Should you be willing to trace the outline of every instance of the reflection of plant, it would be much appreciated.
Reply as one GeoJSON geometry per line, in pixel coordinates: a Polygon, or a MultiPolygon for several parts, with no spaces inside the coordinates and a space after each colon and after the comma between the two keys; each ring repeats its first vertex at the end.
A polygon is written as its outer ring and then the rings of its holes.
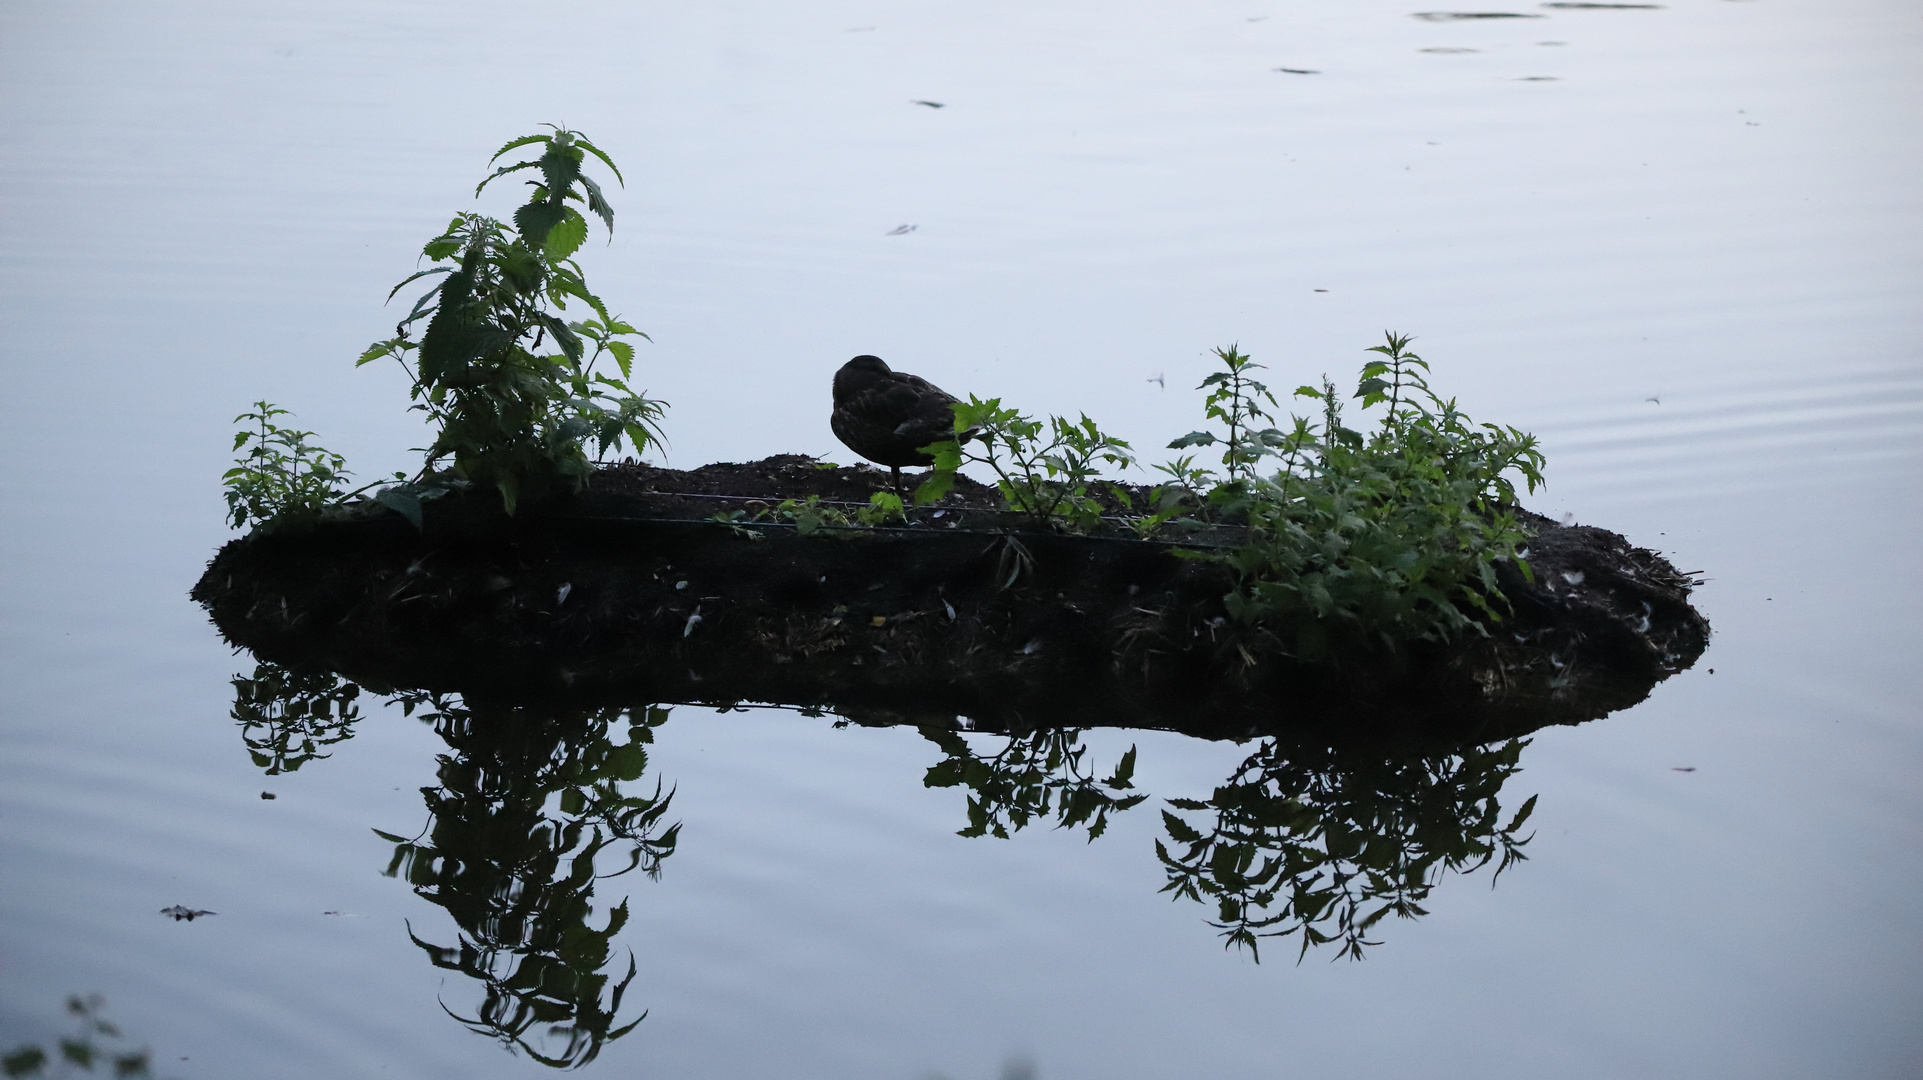
{"type": "Polygon", "coordinates": [[[95,1042],[98,1037],[116,1041],[122,1038],[118,1028],[100,1015],[105,999],[96,994],[85,996],[69,996],[65,1010],[76,1019],[77,1033],[58,1042],[58,1059],[51,1074],[44,1071],[56,1058],[45,1049],[33,1044],[18,1046],[0,1058],[0,1069],[8,1077],[64,1076],[77,1067],[92,1074],[96,1065],[110,1066],[115,1077],[151,1077],[151,1054],[149,1050],[118,1051],[95,1042]]]}
{"type": "Polygon", "coordinates": [[[329,756],[318,749],[350,738],[360,717],[357,702],[360,687],[329,672],[298,672],[273,663],[258,664],[252,678],[234,677],[235,698],[232,718],[241,725],[243,738],[255,765],[271,775],[294,771],[308,761],[329,756]]]}
{"type": "Polygon", "coordinates": [[[524,170],[538,170],[529,202],[514,213],[512,225],[477,213],[458,213],[443,233],[426,243],[424,255],[440,265],[415,273],[393,290],[425,276],[445,275],[442,281],[419,299],[391,339],[369,346],[358,363],[393,356],[413,379],[412,398],[439,428],[428,454],[428,467],[450,456],[456,476],[498,490],[511,514],[522,495],[581,488],[592,468],[582,444],[593,438],[600,456],[626,438],[638,453],[658,443],[663,404],[629,389],[634,349],[628,338],[647,336],[610,313],[603,301],[590,291],[574,254],[589,236],[587,220],[570,202],[582,204],[612,231],[613,210],[583,166],[590,153],[621,178],[610,158],[577,132],[556,128],[551,135],[532,135],[509,141],[489,163],[522,146],[539,145],[541,156],[501,167],[477,186],[476,195],[493,179],[524,170]],[[585,303],[595,317],[570,322],[561,317],[570,297],[585,303]],[[593,370],[603,355],[613,357],[619,376],[593,370]],[[424,318],[429,322],[418,342],[411,335],[411,326],[424,318]]]}
{"type": "MultiPolygon", "coordinates": [[[[1211,504],[1246,515],[1249,529],[1246,543],[1218,556],[1237,572],[1238,585],[1226,600],[1231,615],[1260,627],[1259,635],[1282,651],[1306,660],[1326,659],[1338,646],[1446,639],[1500,619],[1495,564],[1514,559],[1528,535],[1517,520],[1514,475],[1535,490],[1545,461],[1533,437],[1512,428],[1475,423],[1428,387],[1426,362],[1407,350],[1408,338],[1390,335],[1386,344],[1369,350],[1385,357],[1364,365],[1356,394],[1365,409],[1388,404],[1380,426],[1367,437],[1342,425],[1340,403],[1331,384],[1297,389],[1296,394],[1322,403],[1321,424],[1297,416],[1291,431],[1252,428],[1268,416],[1259,406],[1268,390],[1245,376],[1251,364],[1233,349],[1217,351],[1229,371],[1210,376],[1210,414],[1230,424],[1224,461],[1231,478],[1208,493],[1211,504]],[[1254,461],[1267,457],[1280,459],[1276,473],[1256,477],[1254,461]]],[[[1216,436],[1196,431],[1171,446],[1212,445],[1216,436]]]]}
{"type": "Polygon", "coordinates": [[[489,1035],[549,1066],[577,1067],[595,1059],[604,1044],[630,1032],[642,1017],[616,1026],[623,998],[637,971],[631,955],[626,976],[609,986],[612,940],[629,918],[626,900],[613,906],[599,929],[590,924],[595,881],[639,868],[653,878],[676,846],[679,825],[661,826],[673,792],[631,797],[620,789],[643,775],[654,728],[666,721],[667,709],[601,710],[584,715],[557,716],[521,709],[485,710],[417,694],[404,700],[410,712],[420,707],[456,753],[440,758],[439,787],[425,791],[432,821],[417,839],[378,832],[397,847],[385,873],[407,879],[417,894],[446,909],[461,929],[458,943],[443,948],[409,933],[437,967],[461,972],[484,985],[485,999],[473,1016],[452,1015],[477,1033],[489,1035]],[[616,744],[609,733],[626,714],[626,741],[616,744]],[[596,860],[611,860],[618,868],[604,873],[596,860]]]}
{"type": "Polygon", "coordinates": [[[1504,825],[1497,796],[1505,781],[1517,771],[1522,742],[1412,758],[1349,758],[1328,752],[1300,754],[1267,739],[1207,801],[1168,799],[1179,810],[1214,812],[1214,822],[1200,827],[1167,810],[1162,815],[1172,845],[1155,844],[1169,880],[1162,891],[1218,906],[1217,926],[1231,945],[1247,948],[1259,960],[1259,939],[1300,933],[1298,959],[1313,946],[1336,943],[1339,956],[1361,959],[1369,931],[1387,914],[1409,919],[1426,913],[1421,904],[1444,872],[1467,873],[1499,857],[1496,873],[1525,858],[1517,833],[1534,809],[1534,796],[1504,825]]]}
{"type": "Polygon", "coordinates": [[[286,522],[313,520],[323,507],[342,498],[341,485],[348,475],[343,457],[307,443],[315,433],[278,426],[273,420],[290,413],[261,400],[234,420],[250,424],[236,432],[233,450],[247,450],[223,476],[230,522],[235,528],[275,520],[286,522]]]}
{"type": "Polygon", "coordinates": [[[1097,460],[1122,468],[1134,461],[1127,442],[1104,433],[1084,414],[1078,423],[1051,416],[1046,425],[1001,406],[1000,399],[981,400],[971,396],[968,402],[954,404],[956,434],[975,432],[973,442],[942,441],[927,448],[934,458],[934,471],[915,493],[916,503],[932,502],[948,492],[962,463],[984,464],[994,472],[1005,506],[1038,526],[1061,525],[1084,532],[1100,524],[1101,506],[1088,492],[1096,477],[1093,466],[1097,460]]]}
{"type": "Polygon", "coordinates": [[[949,756],[928,770],[923,783],[929,787],[967,787],[971,793],[968,799],[969,825],[958,833],[969,837],[991,834],[1004,839],[1033,820],[1055,817],[1058,829],[1086,825],[1090,841],[1104,833],[1110,812],[1120,813],[1147,799],[1147,794],[1114,795],[1131,789],[1136,753],[1132,746],[1106,779],[1082,771],[1081,729],[1045,729],[1010,738],[998,753],[986,757],[976,753],[959,732],[939,727],[922,727],[921,733],[949,756]]]}

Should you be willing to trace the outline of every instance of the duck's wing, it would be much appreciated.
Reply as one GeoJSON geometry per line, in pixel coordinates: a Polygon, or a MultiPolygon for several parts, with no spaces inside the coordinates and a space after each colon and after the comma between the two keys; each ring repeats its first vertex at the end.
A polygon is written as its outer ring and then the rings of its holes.
{"type": "Polygon", "coordinates": [[[953,436],[953,407],[957,402],[956,398],[921,378],[909,374],[888,389],[890,412],[899,419],[894,432],[901,437],[924,439],[919,445],[953,436]]]}

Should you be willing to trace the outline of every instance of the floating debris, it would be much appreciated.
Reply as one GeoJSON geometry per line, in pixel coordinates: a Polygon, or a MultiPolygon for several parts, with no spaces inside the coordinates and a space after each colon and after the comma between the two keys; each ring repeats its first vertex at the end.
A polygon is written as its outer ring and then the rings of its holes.
{"type": "Polygon", "coordinates": [[[166,908],[160,909],[159,914],[170,917],[177,921],[192,921],[200,917],[214,915],[219,913],[213,911],[200,909],[191,909],[181,905],[174,905],[166,908]]]}
{"type": "Polygon", "coordinates": [[[894,236],[905,235],[914,232],[919,227],[914,224],[902,224],[884,234],[890,236],[894,236]]]}
{"type": "Polygon", "coordinates": [[[1278,72],[1302,75],[1308,75],[1319,74],[1321,71],[1310,69],[1299,69],[1283,67],[1278,67],[1271,70],[1278,72]]]}
{"type": "Polygon", "coordinates": [[[1438,22],[1453,21],[1498,19],[1545,18],[1541,15],[1499,12],[1416,12],[1413,17],[1427,21],[1434,21],[1438,22]]]}
{"type": "Polygon", "coordinates": [[[940,109],[945,107],[945,103],[928,100],[919,100],[913,100],[912,104],[923,106],[935,109],[940,109]]]}
{"type": "Polygon", "coordinates": [[[1463,47],[1429,47],[1417,50],[1420,52],[1434,54],[1462,54],[1479,53],[1479,49],[1463,47]]]}

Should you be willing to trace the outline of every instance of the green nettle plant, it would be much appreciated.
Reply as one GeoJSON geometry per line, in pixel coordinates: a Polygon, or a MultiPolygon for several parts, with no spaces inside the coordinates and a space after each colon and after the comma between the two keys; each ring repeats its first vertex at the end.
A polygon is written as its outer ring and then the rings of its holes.
{"type": "Polygon", "coordinates": [[[1226,599],[1229,612],[1290,655],[1320,660],[1342,645],[1448,639],[1501,619],[1495,565],[1510,560],[1529,573],[1517,552],[1529,536],[1517,520],[1515,476],[1533,492],[1542,482],[1543,458],[1535,438],[1514,428],[1476,423],[1428,387],[1428,364],[1407,349],[1410,338],[1391,334],[1362,370],[1356,394],[1365,410],[1387,404],[1380,425],[1367,436],[1342,425],[1340,401],[1332,384],[1296,389],[1295,394],[1323,404],[1320,424],[1296,416],[1291,430],[1256,426],[1270,418],[1261,404],[1275,399],[1247,374],[1254,365],[1232,348],[1217,351],[1227,370],[1210,376],[1209,414],[1230,427],[1226,440],[1201,431],[1175,441],[1170,448],[1222,443],[1228,480],[1209,491],[1208,502],[1225,514],[1246,513],[1248,539],[1236,549],[1206,556],[1226,561],[1237,573],[1237,586],[1226,599]],[[1254,468],[1262,458],[1280,459],[1276,473],[1260,478],[1254,468]]]}
{"type": "Polygon", "coordinates": [[[234,422],[247,424],[236,432],[233,448],[238,453],[234,466],[223,475],[230,522],[234,527],[277,520],[285,523],[317,519],[322,508],[345,497],[341,489],[348,475],[344,458],[309,442],[315,433],[280,426],[273,421],[290,413],[261,400],[251,410],[236,417],[234,422]]]}
{"type": "MultiPolygon", "coordinates": [[[[588,287],[575,255],[588,238],[589,222],[572,203],[581,204],[612,232],[614,211],[583,164],[591,154],[622,180],[612,160],[581,134],[557,127],[553,132],[510,140],[490,160],[490,165],[520,147],[540,147],[540,157],[501,166],[476,187],[477,197],[494,179],[532,169],[530,200],[513,214],[512,225],[478,213],[458,212],[443,233],[427,242],[422,253],[436,265],[405,278],[389,295],[424,277],[443,279],[418,300],[390,339],[372,344],[357,361],[363,365],[388,356],[400,362],[412,380],[411,398],[438,428],[422,476],[450,458],[453,477],[497,490],[510,514],[521,500],[552,492],[580,490],[593,469],[584,444],[593,439],[600,457],[627,440],[637,455],[660,443],[664,404],[629,388],[635,348],[629,338],[647,336],[616,316],[588,287]],[[572,322],[562,318],[571,299],[585,304],[594,317],[572,322]],[[612,357],[618,375],[595,369],[602,357],[612,357]],[[424,319],[427,326],[416,340],[412,329],[424,319]]],[[[390,506],[416,493],[403,490],[390,506]]]]}
{"type": "Polygon", "coordinates": [[[1084,414],[1077,423],[1053,416],[1044,424],[1002,406],[999,398],[983,400],[970,396],[968,402],[954,404],[956,440],[941,441],[926,448],[935,461],[933,474],[915,491],[914,500],[918,504],[936,501],[952,488],[957,470],[966,462],[987,465],[993,472],[1005,506],[1038,527],[1061,526],[1084,533],[1100,524],[1102,507],[1089,491],[1098,479],[1093,468],[1096,460],[1121,468],[1134,463],[1129,443],[1104,433],[1084,414]]]}

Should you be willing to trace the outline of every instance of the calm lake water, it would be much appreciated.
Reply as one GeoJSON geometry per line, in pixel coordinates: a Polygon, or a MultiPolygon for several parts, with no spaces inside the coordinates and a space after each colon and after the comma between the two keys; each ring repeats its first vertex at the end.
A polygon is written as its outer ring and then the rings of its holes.
{"type": "Polygon", "coordinates": [[[1385,328],[1406,332],[1470,413],[1539,433],[1551,464],[1534,509],[1618,530],[1707,576],[1696,600],[1717,632],[1706,657],[1631,711],[1535,737],[1501,801],[1538,797],[1527,863],[1440,881],[1422,918],[1381,923],[1364,962],[1225,950],[1203,907],[1161,894],[1161,799],[1207,797],[1250,748],[1138,732],[1092,732],[1089,757],[1104,768],[1136,745],[1142,804],[1095,839],[1038,825],[1007,839],[967,839],[964,795],[922,783],[942,752],[912,730],[845,727],[779,710],[675,709],[657,731],[646,778],[672,787],[680,844],[655,881],[636,873],[598,883],[593,925],[626,898],[610,971],[637,964],[620,1020],[647,1017],[587,1068],[605,1076],[890,1078],[1267,1076],[1908,1077],[1923,1074],[1922,570],[1912,551],[1923,509],[1922,6],[1910,0],[1672,0],[1664,6],[1501,5],[1516,18],[1447,18],[1406,3],[732,3],[5,3],[0,15],[0,1049],[64,1032],[63,996],[91,992],[170,1077],[540,1076],[546,1069],[463,1026],[481,991],[409,941],[452,942],[455,922],[387,871],[395,842],[423,830],[444,744],[428,726],[368,697],[354,737],[296,771],[263,776],[229,714],[234,674],[250,672],[184,595],[221,542],[231,417],[262,397],[291,408],[366,479],[412,465],[424,440],[397,371],[351,364],[398,316],[381,299],[479,180],[493,148],[547,120],[585,131],[624,168],[616,238],[582,254],[600,293],[650,334],[637,382],[668,402],[672,465],[804,451],[848,461],[826,426],[829,375],[856,352],[1040,413],[1084,411],[1145,449],[1195,428],[1208,349],[1237,341],[1283,386],[1349,374],[1385,328]],[[183,923],[156,914],[175,904],[219,914],[183,923]]]}

